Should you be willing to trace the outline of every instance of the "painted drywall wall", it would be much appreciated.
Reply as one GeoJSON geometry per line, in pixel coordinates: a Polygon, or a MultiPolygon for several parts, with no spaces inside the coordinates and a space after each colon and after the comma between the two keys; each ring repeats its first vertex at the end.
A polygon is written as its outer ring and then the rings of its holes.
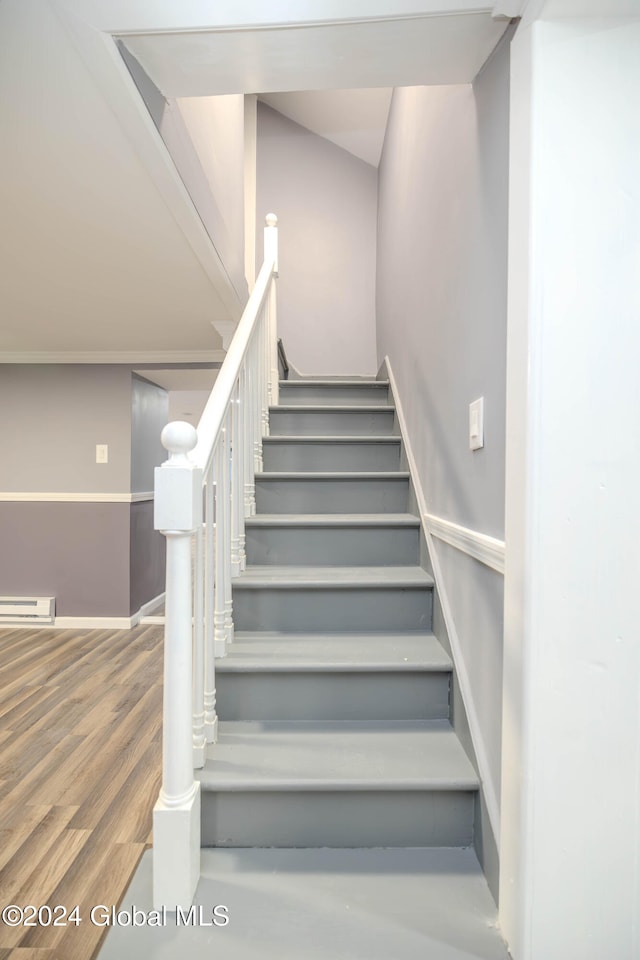
{"type": "Polygon", "coordinates": [[[501,924],[514,960],[560,960],[564,958],[634,960],[640,955],[640,645],[638,641],[638,572],[640,568],[640,513],[638,509],[640,370],[638,261],[640,257],[640,114],[636,106],[640,79],[640,19],[637,5],[627,4],[618,21],[610,14],[616,3],[592,2],[592,17],[571,19],[566,3],[549,4],[544,16],[559,16],[517,31],[512,56],[512,159],[509,268],[508,439],[506,518],[503,831],[502,835],[501,924]]]}
{"type": "Polygon", "coordinates": [[[130,503],[92,503],[0,502],[0,596],[53,596],[56,600],[56,616],[83,617],[128,617],[130,612],[129,542],[130,503]]]}
{"type": "MultiPolygon", "coordinates": [[[[492,536],[503,537],[506,314],[509,46],[503,42],[472,85],[395,89],[380,169],[378,230],[377,337],[379,360],[390,355],[429,512],[492,536]],[[482,395],[485,399],[485,448],[475,453],[468,449],[468,404],[482,395]]],[[[473,711],[479,720],[473,736],[481,738],[493,794],[500,796],[501,768],[502,621],[502,577],[437,540],[435,544],[467,672],[472,681],[473,711]]]]}
{"type": "Polygon", "coordinates": [[[0,462],[0,494],[17,498],[0,503],[0,594],[14,596],[55,596],[57,616],[128,616],[163,591],[164,537],[153,529],[152,503],[100,502],[100,497],[153,491],[153,469],[167,457],[158,437],[168,418],[167,391],[132,374],[129,365],[16,364],[0,366],[0,408],[13,454],[0,462]],[[108,444],[108,463],[96,464],[96,444],[108,444]],[[47,496],[80,496],[89,502],[47,502],[47,496]],[[44,500],[19,503],[19,497],[31,494],[44,500]]]}
{"type": "Polygon", "coordinates": [[[130,430],[131,414],[131,369],[122,365],[26,364],[0,364],[0,408],[8,454],[0,458],[0,492],[129,493],[131,464],[130,430]],[[96,464],[96,444],[108,444],[108,463],[96,464]]]}
{"type": "Polygon", "coordinates": [[[265,214],[275,212],[279,218],[278,331],[283,340],[290,362],[304,374],[373,375],[376,370],[375,343],[375,305],[376,207],[377,170],[334,145],[259,102],[257,153],[257,264],[262,263],[262,235],[265,214]]]}
{"type": "Polygon", "coordinates": [[[118,48],[175,165],[241,303],[246,301],[248,294],[244,271],[244,98],[241,94],[218,96],[174,98],[165,97],[124,43],[120,41],[118,48]]]}
{"type": "Polygon", "coordinates": [[[167,453],[160,440],[162,430],[169,420],[169,403],[167,391],[139,376],[131,375],[131,493],[152,492],[154,484],[154,469],[167,459],[167,453]]]}
{"type": "Polygon", "coordinates": [[[163,115],[160,129],[181,172],[185,171],[185,181],[196,207],[209,231],[215,246],[241,302],[246,302],[248,292],[244,272],[244,96],[234,95],[180,98],[169,102],[169,108],[163,115]],[[187,173],[187,145],[173,137],[168,128],[174,105],[179,113],[205,177],[207,190],[202,189],[200,178],[187,173]]]}
{"type": "Polygon", "coordinates": [[[130,504],[129,521],[129,614],[134,615],[145,604],[164,593],[165,587],[166,540],[160,532],[154,529],[154,501],[142,501],[130,504]]]}

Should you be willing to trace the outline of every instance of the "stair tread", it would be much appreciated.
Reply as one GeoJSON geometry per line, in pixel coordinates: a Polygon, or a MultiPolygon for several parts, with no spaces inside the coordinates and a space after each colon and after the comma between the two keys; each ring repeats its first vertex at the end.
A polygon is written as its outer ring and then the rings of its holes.
{"type": "Polygon", "coordinates": [[[359,412],[395,412],[395,406],[391,405],[375,404],[350,405],[346,404],[277,404],[279,405],[269,407],[270,412],[274,411],[295,412],[301,411],[305,413],[314,412],[334,412],[345,411],[350,413],[359,412]]]}
{"type": "Polygon", "coordinates": [[[370,722],[255,722],[222,721],[219,725],[218,741],[208,747],[206,765],[198,774],[204,790],[263,790],[446,790],[451,789],[474,790],[478,788],[478,778],[460,742],[447,720],[374,723],[370,722]]]}
{"type": "Polygon", "coordinates": [[[233,582],[234,587],[305,585],[309,587],[320,587],[327,586],[348,588],[353,587],[433,587],[434,580],[425,570],[417,566],[316,566],[288,565],[255,565],[247,567],[233,582]]]}
{"type": "Polygon", "coordinates": [[[372,434],[342,435],[310,435],[288,434],[271,434],[262,439],[263,444],[272,442],[279,443],[298,443],[302,444],[317,443],[362,443],[371,444],[384,443],[401,444],[401,437],[397,435],[376,435],[372,434]]]}
{"type": "Polygon", "coordinates": [[[223,673],[264,672],[356,672],[364,670],[370,672],[451,672],[452,661],[433,634],[397,634],[393,635],[357,634],[299,634],[238,632],[229,647],[227,656],[216,662],[216,670],[223,673]]]}
{"type": "Polygon", "coordinates": [[[279,386],[296,386],[305,387],[309,386],[354,387],[358,387],[363,386],[368,388],[371,387],[389,388],[389,380],[371,380],[349,379],[341,380],[321,378],[315,379],[293,380],[279,380],[279,386]]]}
{"type": "Polygon", "coordinates": [[[266,480],[318,480],[337,479],[354,480],[379,479],[408,479],[410,475],[408,471],[393,470],[395,471],[331,471],[327,472],[311,471],[256,472],[255,481],[266,480]]]}
{"type": "Polygon", "coordinates": [[[255,515],[245,520],[245,527],[272,526],[319,526],[323,527],[364,526],[372,526],[391,527],[400,526],[419,527],[420,519],[411,513],[358,514],[264,514],[255,515]]]}

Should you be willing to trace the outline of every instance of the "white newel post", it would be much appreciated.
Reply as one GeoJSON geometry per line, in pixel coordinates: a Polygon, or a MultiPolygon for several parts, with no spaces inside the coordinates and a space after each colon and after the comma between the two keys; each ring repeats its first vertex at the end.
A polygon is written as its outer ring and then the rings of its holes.
{"type": "MultiPolygon", "coordinates": [[[[272,282],[269,290],[267,307],[268,329],[268,343],[269,389],[269,403],[273,406],[278,404],[279,384],[279,370],[278,366],[276,284],[272,282]]],[[[278,277],[278,234],[277,225],[278,219],[275,214],[271,213],[266,216],[266,226],[264,230],[264,255],[265,261],[272,258],[274,262],[274,278],[278,277]]]]}
{"type": "Polygon", "coordinates": [[[194,466],[187,455],[197,443],[197,431],[187,422],[175,421],[164,428],[160,439],[171,456],[155,473],[154,527],[165,535],[167,543],[163,729],[163,770],[160,794],[153,813],[153,897],[155,908],[166,906],[169,910],[190,906],[199,879],[200,859],[200,785],[193,778],[192,687],[192,598],[191,541],[194,531],[202,525],[202,471],[194,466]]]}

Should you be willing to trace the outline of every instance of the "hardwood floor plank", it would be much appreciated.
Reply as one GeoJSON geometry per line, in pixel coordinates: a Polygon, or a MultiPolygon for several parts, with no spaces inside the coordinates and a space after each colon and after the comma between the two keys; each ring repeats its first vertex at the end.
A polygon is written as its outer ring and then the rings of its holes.
{"type": "MultiPolygon", "coordinates": [[[[88,911],[97,903],[118,906],[151,834],[151,812],[158,794],[161,761],[162,627],[144,625],[129,631],[91,630],[48,630],[0,631],[0,892],[10,894],[9,902],[73,906],[79,902],[88,911]]],[[[0,960],[23,957],[27,960],[91,960],[107,930],[86,922],[79,927],[0,928],[0,960]]]]}
{"type": "Polygon", "coordinates": [[[76,807],[52,807],[37,824],[0,871],[0,891],[4,903],[17,903],[22,906],[27,902],[45,902],[37,896],[42,888],[43,881],[51,868],[57,869],[58,850],[61,833],[69,834],[65,829],[76,811],[76,807]],[[19,898],[24,895],[28,898],[25,902],[19,898]]]}
{"type": "MultiPolygon", "coordinates": [[[[43,805],[37,806],[20,807],[10,811],[5,817],[0,828],[0,872],[3,869],[50,811],[52,807],[43,805]]],[[[0,878],[0,898],[6,903],[6,894],[0,878]]]]}

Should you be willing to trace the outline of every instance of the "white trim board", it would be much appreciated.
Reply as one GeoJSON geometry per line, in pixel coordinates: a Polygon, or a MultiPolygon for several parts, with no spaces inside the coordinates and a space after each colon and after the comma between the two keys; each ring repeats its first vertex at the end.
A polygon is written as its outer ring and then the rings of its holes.
{"type": "Polygon", "coordinates": [[[186,351],[174,350],[152,351],[84,351],[80,352],[68,351],[8,351],[0,352],[0,363],[31,364],[111,364],[184,363],[223,362],[227,353],[223,350],[196,350],[186,351]]]}
{"type": "Polygon", "coordinates": [[[425,514],[424,519],[432,535],[488,566],[504,576],[505,554],[505,542],[484,534],[462,526],[432,514],[425,514]]]}
{"type": "Polygon", "coordinates": [[[0,502],[64,502],[87,503],[131,503],[154,500],[154,491],[146,491],[135,493],[110,493],[98,492],[94,493],[50,492],[0,492],[0,502]]]}
{"type": "Polygon", "coordinates": [[[416,497],[423,530],[433,569],[433,574],[442,609],[461,695],[465,709],[490,823],[498,850],[500,842],[500,809],[496,787],[491,776],[487,749],[481,732],[470,679],[464,663],[461,646],[432,535],[426,520],[430,516],[411,445],[401,401],[389,357],[385,355],[386,370],[396,410],[396,414],[412,483],[416,497]]]}
{"type": "Polygon", "coordinates": [[[92,617],[84,616],[74,617],[68,616],[56,617],[54,621],[45,623],[29,622],[13,622],[7,621],[0,624],[2,630],[31,629],[131,629],[139,624],[141,620],[145,618],[164,603],[166,594],[162,593],[146,603],[134,614],[129,617],[92,617]]]}

